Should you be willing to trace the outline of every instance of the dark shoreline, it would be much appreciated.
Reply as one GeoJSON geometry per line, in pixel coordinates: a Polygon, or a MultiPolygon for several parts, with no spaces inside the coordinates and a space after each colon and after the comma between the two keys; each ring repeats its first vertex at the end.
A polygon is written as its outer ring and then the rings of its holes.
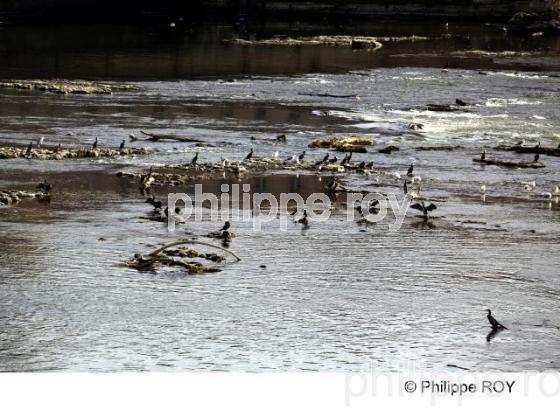
{"type": "Polygon", "coordinates": [[[183,21],[198,22],[236,22],[243,24],[277,20],[287,22],[316,22],[347,23],[352,21],[389,20],[400,20],[415,21],[427,19],[447,21],[487,22],[504,23],[517,13],[529,13],[539,17],[539,20],[550,20],[558,17],[558,6],[552,5],[544,1],[534,1],[529,4],[521,1],[484,3],[467,0],[431,2],[425,2],[417,0],[395,2],[352,0],[346,2],[323,0],[301,2],[288,0],[282,1],[230,0],[221,1],[211,0],[203,0],[186,2],[177,0],[162,0],[156,3],[146,0],[85,0],[78,2],[67,0],[29,0],[20,2],[15,1],[0,5],[0,24],[39,23],[134,23],[168,21],[179,18],[183,21]]]}

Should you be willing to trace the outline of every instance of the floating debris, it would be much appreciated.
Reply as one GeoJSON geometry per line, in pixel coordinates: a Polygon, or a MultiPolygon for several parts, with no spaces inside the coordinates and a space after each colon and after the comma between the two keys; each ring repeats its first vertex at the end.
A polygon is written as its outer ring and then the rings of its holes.
{"type": "Polygon", "coordinates": [[[0,148],[0,159],[9,159],[22,158],[44,160],[53,160],[76,159],[88,158],[111,157],[127,156],[134,155],[146,155],[152,152],[145,148],[125,148],[121,149],[111,148],[98,148],[94,149],[81,147],[77,148],[47,147],[36,148],[32,146],[23,148],[15,146],[4,146],[0,148]]]}
{"type": "Polygon", "coordinates": [[[310,148],[330,148],[342,152],[354,152],[363,153],[367,152],[366,146],[374,145],[376,143],[371,138],[364,136],[356,135],[352,135],[347,137],[336,137],[324,139],[319,139],[312,141],[309,145],[310,148]]]}
{"type": "Polygon", "coordinates": [[[183,240],[166,245],[147,255],[137,254],[130,260],[122,264],[117,265],[135,269],[139,271],[147,271],[157,273],[158,269],[165,266],[170,267],[178,267],[183,269],[190,275],[217,272],[221,271],[226,262],[226,257],[215,253],[204,253],[188,248],[182,247],[174,249],[170,249],[180,245],[191,244],[206,246],[218,249],[234,257],[236,262],[242,260],[231,251],[215,245],[200,241],[194,240],[183,240]],[[213,262],[215,263],[211,265],[206,265],[195,259],[201,259],[213,262]]]}
{"type": "Polygon", "coordinates": [[[56,79],[54,80],[0,80],[0,88],[9,88],[21,90],[33,90],[52,93],[63,94],[111,94],[116,91],[129,91],[136,90],[136,86],[120,84],[108,84],[79,80],[66,80],[56,79]]]}

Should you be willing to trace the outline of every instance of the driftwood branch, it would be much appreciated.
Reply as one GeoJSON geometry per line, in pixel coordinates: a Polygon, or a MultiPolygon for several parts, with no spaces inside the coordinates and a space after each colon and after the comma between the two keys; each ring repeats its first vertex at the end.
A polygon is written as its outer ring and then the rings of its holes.
{"type": "Polygon", "coordinates": [[[142,130],[140,132],[148,138],[142,138],[131,136],[131,140],[148,141],[157,142],[160,140],[172,140],[182,142],[186,142],[201,143],[204,141],[200,140],[194,139],[190,137],[177,135],[165,134],[159,134],[149,133],[142,130]]]}

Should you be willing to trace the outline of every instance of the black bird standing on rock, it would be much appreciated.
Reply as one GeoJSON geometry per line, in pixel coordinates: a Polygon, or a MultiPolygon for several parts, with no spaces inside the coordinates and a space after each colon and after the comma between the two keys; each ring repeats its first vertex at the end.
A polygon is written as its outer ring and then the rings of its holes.
{"type": "Polygon", "coordinates": [[[33,144],[34,143],[30,142],[27,148],[25,155],[30,155],[32,151],[33,145],[33,144]]]}
{"type": "Polygon", "coordinates": [[[408,187],[406,179],[404,182],[403,188],[404,194],[408,194],[408,187]]]}
{"type": "Polygon", "coordinates": [[[92,148],[93,150],[97,149],[98,143],[98,138],[96,137],[94,142],[92,146],[92,148]]]}
{"type": "Polygon", "coordinates": [[[306,151],[304,151],[299,155],[298,159],[299,161],[303,161],[304,158],[306,154],[306,151]]]}
{"type": "Polygon", "coordinates": [[[507,329],[508,328],[504,326],[495,319],[492,315],[492,313],[490,309],[487,309],[488,314],[487,315],[488,320],[492,327],[493,332],[494,331],[507,329]]]}
{"type": "Polygon", "coordinates": [[[413,175],[414,165],[413,163],[412,163],[409,168],[407,172],[407,176],[411,176],[413,175]]]}
{"type": "Polygon", "coordinates": [[[251,147],[250,151],[246,156],[244,159],[245,161],[251,159],[254,153],[254,149],[255,148],[251,147]]]}
{"type": "Polygon", "coordinates": [[[219,231],[227,231],[231,226],[230,222],[228,221],[226,221],[223,226],[219,231]]]}
{"type": "Polygon", "coordinates": [[[469,105],[462,100],[457,98],[456,100],[456,104],[460,106],[466,106],[469,105]]]}
{"type": "Polygon", "coordinates": [[[125,147],[125,140],[122,140],[121,145],[120,143],[119,150],[122,151],[125,147]]]}
{"type": "Polygon", "coordinates": [[[191,165],[195,165],[197,163],[198,159],[199,152],[197,151],[191,161],[191,165]]]}
{"type": "Polygon", "coordinates": [[[54,153],[59,153],[59,152],[61,149],[62,148],[60,142],[57,147],[54,149],[54,153]]]}
{"type": "Polygon", "coordinates": [[[481,155],[481,161],[484,161],[486,157],[486,152],[485,149],[481,155]]]}
{"type": "Polygon", "coordinates": [[[352,157],[352,152],[349,152],[351,153],[345,155],[345,156],[341,162],[341,165],[345,165],[345,164],[349,163],[352,157]]]}
{"type": "Polygon", "coordinates": [[[540,158],[540,154],[538,153],[536,153],[534,157],[534,162],[538,162],[540,158]]]}

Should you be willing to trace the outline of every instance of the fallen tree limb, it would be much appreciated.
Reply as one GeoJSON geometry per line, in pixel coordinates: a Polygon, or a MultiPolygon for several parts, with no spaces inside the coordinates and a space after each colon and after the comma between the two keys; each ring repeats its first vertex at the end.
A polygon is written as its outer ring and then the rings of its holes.
{"type": "Polygon", "coordinates": [[[140,132],[148,138],[142,138],[131,135],[130,139],[134,141],[148,141],[157,142],[161,140],[172,140],[182,142],[188,142],[201,143],[204,141],[191,138],[191,137],[175,135],[167,134],[155,134],[146,132],[142,130],[140,132]]]}
{"type": "Polygon", "coordinates": [[[237,255],[230,251],[222,247],[204,242],[190,239],[192,240],[184,240],[175,242],[164,246],[156,250],[147,256],[153,257],[157,256],[161,252],[168,248],[180,245],[189,244],[196,244],[210,247],[218,249],[227,253],[231,255],[235,258],[237,263],[242,260],[237,255]]]}

